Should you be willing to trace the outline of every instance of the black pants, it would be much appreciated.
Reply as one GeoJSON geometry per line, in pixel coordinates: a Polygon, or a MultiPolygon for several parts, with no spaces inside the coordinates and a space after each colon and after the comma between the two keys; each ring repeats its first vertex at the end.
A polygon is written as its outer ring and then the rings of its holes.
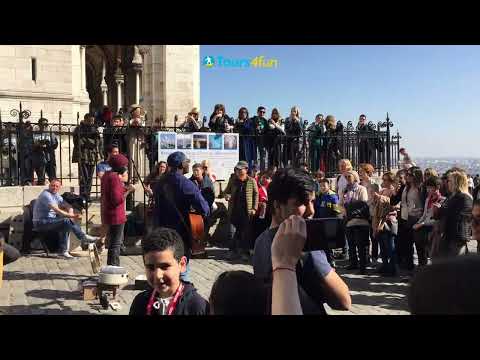
{"type": "Polygon", "coordinates": [[[424,226],[418,230],[413,230],[413,237],[418,258],[418,265],[423,266],[427,265],[428,261],[427,243],[428,235],[430,229],[424,226]]]}
{"type": "Polygon", "coordinates": [[[33,171],[32,160],[30,156],[25,156],[25,158],[21,162],[20,166],[21,178],[21,183],[22,185],[26,185],[28,183],[33,184],[33,171]]]}
{"type": "Polygon", "coordinates": [[[45,169],[46,165],[43,163],[35,163],[34,161],[33,165],[33,169],[35,172],[37,176],[37,185],[45,185],[45,169]]]}
{"type": "Polygon", "coordinates": [[[52,161],[46,163],[46,164],[42,162],[35,162],[32,164],[34,170],[37,175],[37,185],[45,185],[45,174],[47,174],[50,181],[55,178],[56,178],[56,165],[54,160],[50,160],[52,161]]]}
{"type": "Polygon", "coordinates": [[[95,168],[95,164],[79,163],[78,167],[79,169],[79,175],[80,195],[87,199],[87,201],[90,197],[91,187],[92,187],[93,175],[95,168]]]}
{"type": "Polygon", "coordinates": [[[301,155],[302,155],[300,151],[300,144],[299,140],[297,138],[293,139],[287,139],[287,145],[285,155],[286,156],[285,160],[285,164],[288,164],[288,161],[291,161],[291,166],[297,168],[299,167],[301,155]]]}
{"type": "Polygon", "coordinates": [[[379,243],[377,237],[374,236],[372,227],[370,227],[370,231],[371,249],[371,258],[376,260],[379,256],[379,243]]]}
{"type": "Polygon", "coordinates": [[[402,219],[400,217],[398,221],[399,223],[399,230],[398,235],[395,239],[395,246],[396,252],[397,262],[400,266],[404,266],[406,257],[405,254],[405,245],[406,241],[405,239],[408,234],[407,223],[408,222],[402,219]]]}
{"type": "Polygon", "coordinates": [[[120,257],[121,247],[123,243],[124,235],[124,224],[117,225],[109,225],[108,236],[109,242],[107,260],[107,265],[120,266],[120,257]]]}
{"type": "Polygon", "coordinates": [[[361,270],[365,270],[366,266],[368,252],[369,230],[369,226],[352,226],[346,228],[346,232],[348,241],[349,250],[349,255],[350,265],[355,266],[359,266],[361,270]],[[358,251],[358,258],[357,255],[357,249],[358,251]]]}
{"type": "Polygon", "coordinates": [[[47,162],[46,166],[45,167],[46,172],[50,181],[55,178],[56,178],[56,161],[54,157],[51,157],[51,160],[47,162]]]}
{"type": "Polygon", "coordinates": [[[257,147],[257,152],[259,157],[259,161],[260,171],[265,171],[266,169],[266,160],[267,152],[266,147],[262,144],[258,144],[257,147]]]}
{"type": "Polygon", "coordinates": [[[246,217],[246,218],[239,222],[238,219],[233,219],[236,224],[232,223],[232,231],[234,228],[234,234],[232,239],[232,243],[229,250],[236,252],[238,251],[245,252],[253,248],[252,241],[252,222],[250,217],[246,217]]]}
{"type": "Polygon", "coordinates": [[[405,224],[405,227],[403,235],[403,239],[399,239],[404,247],[404,252],[405,266],[407,270],[414,270],[414,233],[413,226],[418,220],[418,218],[411,217],[409,216],[408,220],[405,224]]]}

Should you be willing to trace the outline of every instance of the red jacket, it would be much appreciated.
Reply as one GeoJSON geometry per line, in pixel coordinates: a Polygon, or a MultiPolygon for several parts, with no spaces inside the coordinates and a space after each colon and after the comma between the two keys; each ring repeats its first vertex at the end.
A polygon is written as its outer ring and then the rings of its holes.
{"type": "Polygon", "coordinates": [[[104,174],[101,180],[102,223],[109,225],[118,225],[126,222],[125,203],[124,194],[126,190],[117,173],[109,171],[104,174]]]}

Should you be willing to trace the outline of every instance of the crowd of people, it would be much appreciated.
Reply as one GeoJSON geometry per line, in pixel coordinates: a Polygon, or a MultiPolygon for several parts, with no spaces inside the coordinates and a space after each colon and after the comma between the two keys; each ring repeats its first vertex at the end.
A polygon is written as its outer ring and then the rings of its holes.
{"type": "MultiPolygon", "coordinates": [[[[197,108],[193,108],[176,128],[189,132],[240,133],[239,154],[240,160],[248,162],[249,167],[258,166],[261,171],[266,171],[270,166],[283,167],[290,166],[297,167],[306,162],[312,164],[312,170],[330,171],[344,154],[343,141],[344,126],[332,115],[317,114],[312,124],[302,118],[299,106],[292,106],[289,116],[283,118],[277,108],[273,108],[269,117],[265,106],[258,106],[256,115],[250,116],[247,108],[241,107],[236,118],[228,116],[224,105],[216,104],[208,122],[199,120],[200,113],[197,108]]],[[[158,140],[155,133],[163,128],[164,124],[161,118],[155,119],[146,129],[145,112],[140,105],[134,104],[128,109],[115,114],[107,107],[93,114],[87,114],[71,134],[74,146],[71,152],[72,163],[78,163],[79,180],[84,197],[89,200],[95,166],[101,159],[106,157],[108,147],[115,141],[121,154],[134,156],[138,147],[144,149],[149,163],[149,170],[152,171],[158,157],[158,140]]],[[[49,121],[42,117],[35,126],[28,120],[20,125],[21,129],[5,127],[0,144],[2,155],[2,169],[3,177],[8,177],[9,182],[2,185],[44,185],[47,177],[52,180],[58,176],[56,155],[59,151],[59,132],[49,125],[49,121]]],[[[358,161],[370,163],[374,161],[376,151],[383,152],[385,147],[381,137],[376,136],[377,131],[367,121],[366,115],[361,114],[356,127],[358,143],[358,161]]]]}
{"type": "MultiPolygon", "coordinates": [[[[348,261],[347,271],[358,270],[361,275],[376,272],[383,276],[399,276],[399,269],[412,276],[414,268],[443,268],[445,261],[468,252],[467,241],[480,237],[480,204],[478,184],[474,189],[475,199],[470,195],[467,176],[462,169],[452,168],[440,177],[433,169],[422,170],[415,166],[383,174],[380,185],[373,178],[374,167],[364,162],[355,172],[349,159],[342,159],[338,165],[340,175],[335,179],[327,179],[321,170],[311,173],[305,168],[279,168],[272,166],[263,172],[244,161],[239,161],[222,195],[228,202],[228,218],[231,228],[229,257],[253,263],[253,274],[240,271],[223,272],[215,281],[208,302],[197,293],[189,275],[193,241],[188,217],[192,210],[207,220],[215,210],[214,174],[210,171],[208,162],[194,164],[192,178],[184,177],[190,170],[190,162],[183,152],[173,152],[165,162],[159,162],[145,183],[152,196],[152,228],[145,236],[142,243],[146,273],[151,288],[136,297],[129,312],[133,315],[203,314],[325,314],[324,303],[335,309],[348,310],[352,304],[348,287],[335,270],[339,257],[348,261]],[[302,252],[307,239],[305,219],[342,217],[347,241],[345,248],[302,252]],[[417,254],[416,264],[414,260],[414,246],[417,254]]],[[[112,145],[106,161],[96,167],[102,186],[102,223],[108,236],[107,265],[119,266],[126,217],[125,200],[134,187],[127,184],[128,159],[112,145]]],[[[52,180],[48,188],[37,199],[33,212],[33,222],[37,231],[56,231],[62,234],[59,249],[61,258],[70,259],[68,239],[71,231],[84,243],[98,242],[99,238],[86,235],[75,222],[81,216],[58,194],[61,184],[59,180],[52,180]]],[[[422,313],[423,300],[415,292],[411,299],[417,312],[422,313]]]]}
{"type": "MultiPolygon", "coordinates": [[[[133,315],[210,314],[325,314],[324,303],[335,309],[348,310],[352,304],[349,289],[337,272],[338,260],[348,261],[347,269],[364,275],[374,272],[386,277],[398,277],[401,271],[413,276],[414,269],[432,267],[468,252],[467,241],[480,238],[480,180],[470,179],[461,168],[453,168],[439,176],[434,169],[420,170],[402,148],[403,168],[395,172],[385,172],[379,181],[374,179],[375,168],[369,162],[374,147],[381,144],[360,143],[358,173],[349,159],[339,159],[337,179],[327,179],[322,166],[329,157],[336,161],[341,154],[334,142],[326,145],[315,134],[338,130],[334,117],[318,115],[310,130],[312,170],[298,158],[284,158],[284,154],[299,154],[301,145],[294,137],[286,143],[279,140],[281,134],[296,136],[306,129],[297,106],[284,122],[275,108],[269,121],[265,118],[266,108],[258,107],[256,116],[250,118],[246,108],[240,109],[237,122],[226,116],[224,105],[216,105],[209,123],[210,130],[217,132],[237,131],[246,135],[240,145],[240,160],[236,165],[221,196],[228,202],[228,258],[253,263],[253,273],[234,271],[222,273],[215,281],[208,301],[202,298],[191,283],[189,273],[194,244],[190,216],[193,212],[203,218],[205,235],[210,227],[210,219],[217,209],[214,183],[216,179],[207,161],[192,165],[184,153],[177,151],[169,155],[166,162],[157,162],[152,156],[151,173],[145,180],[145,191],[151,197],[150,229],[145,234],[142,244],[146,275],[151,288],[136,297],[129,312],[133,315]],[[346,240],[344,248],[303,252],[307,237],[305,219],[322,219],[339,218],[344,228],[346,240]],[[192,178],[184,177],[192,169],[192,178]],[[418,257],[414,262],[414,246],[418,257]]],[[[88,199],[95,169],[101,183],[101,201],[102,233],[99,238],[85,234],[76,222],[81,217],[58,193],[61,186],[46,156],[55,139],[42,140],[43,166],[49,177],[49,188],[42,192],[33,207],[33,225],[37,232],[60,232],[59,256],[69,260],[69,233],[73,232],[83,244],[108,240],[107,265],[119,266],[126,220],[125,201],[135,188],[128,180],[132,144],[124,130],[124,118],[119,115],[109,117],[102,141],[95,117],[87,113],[74,136],[75,160],[79,165],[81,195],[88,199]]],[[[182,125],[189,131],[199,130],[198,111],[194,108],[182,125]]],[[[142,124],[140,107],[132,109],[130,126],[138,129],[142,124]]],[[[360,115],[358,131],[369,131],[365,115],[360,115]]]]}

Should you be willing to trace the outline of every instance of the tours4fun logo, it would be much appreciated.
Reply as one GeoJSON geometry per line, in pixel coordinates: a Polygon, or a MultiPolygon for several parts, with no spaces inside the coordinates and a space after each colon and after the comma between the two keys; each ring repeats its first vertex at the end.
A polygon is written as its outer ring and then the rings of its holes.
{"type": "Polygon", "coordinates": [[[204,56],[203,64],[207,69],[216,68],[276,68],[280,65],[278,59],[270,58],[270,59],[263,56],[257,56],[253,58],[227,58],[223,56],[209,56],[204,56]]]}

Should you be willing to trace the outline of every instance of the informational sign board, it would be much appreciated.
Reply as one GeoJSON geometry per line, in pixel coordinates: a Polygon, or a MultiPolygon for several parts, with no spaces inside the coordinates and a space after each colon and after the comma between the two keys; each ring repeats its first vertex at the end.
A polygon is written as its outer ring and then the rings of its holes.
{"type": "Polygon", "coordinates": [[[190,171],[186,176],[191,176],[192,167],[195,163],[199,163],[204,160],[208,160],[212,171],[215,175],[217,180],[228,180],[239,160],[239,138],[238,134],[230,133],[204,133],[206,132],[192,133],[157,132],[158,142],[158,161],[166,161],[168,156],[175,151],[180,151],[184,153],[191,162],[190,171]]]}

